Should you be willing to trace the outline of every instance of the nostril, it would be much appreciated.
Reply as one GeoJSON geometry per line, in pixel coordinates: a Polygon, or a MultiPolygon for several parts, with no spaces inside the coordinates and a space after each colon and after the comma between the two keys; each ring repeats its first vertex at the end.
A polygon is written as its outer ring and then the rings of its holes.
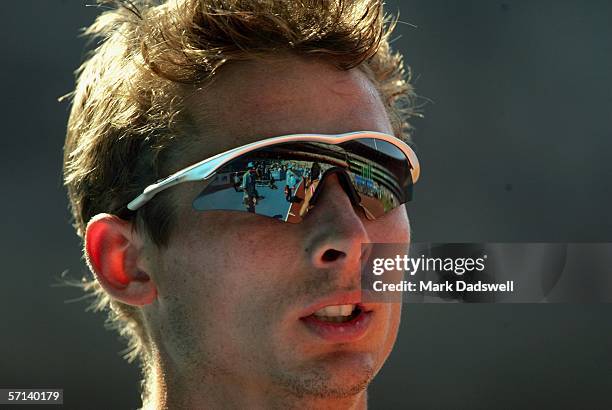
{"type": "Polygon", "coordinates": [[[344,252],[333,249],[329,249],[324,252],[322,256],[322,260],[325,262],[333,262],[346,256],[344,252]]]}

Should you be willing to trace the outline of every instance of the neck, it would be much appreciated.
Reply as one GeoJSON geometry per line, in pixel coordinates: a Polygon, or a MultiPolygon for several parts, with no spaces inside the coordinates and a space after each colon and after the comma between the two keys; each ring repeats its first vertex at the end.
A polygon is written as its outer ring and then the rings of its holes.
{"type": "Polygon", "coordinates": [[[299,396],[274,386],[267,386],[255,383],[245,384],[231,377],[220,375],[209,375],[202,377],[192,377],[186,378],[178,376],[176,372],[166,370],[162,371],[157,366],[149,375],[147,382],[149,395],[141,410],[207,409],[223,408],[234,409],[299,409],[305,408],[328,409],[347,409],[362,410],[367,409],[367,394],[365,390],[355,395],[348,397],[337,397],[299,396]]]}

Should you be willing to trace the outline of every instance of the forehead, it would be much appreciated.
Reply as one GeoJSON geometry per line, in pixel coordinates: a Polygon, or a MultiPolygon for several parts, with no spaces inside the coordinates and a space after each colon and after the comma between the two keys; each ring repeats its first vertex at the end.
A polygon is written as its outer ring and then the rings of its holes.
{"type": "Polygon", "coordinates": [[[342,71],[329,64],[318,60],[295,57],[277,57],[264,61],[249,61],[233,63],[223,68],[216,77],[213,83],[186,98],[186,109],[196,127],[197,133],[194,151],[203,158],[243,144],[270,137],[298,133],[312,133],[337,134],[351,131],[368,130],[392,133],[392,129],[383,105],[376,89],[363,72],[357,69],[342,71]]]}

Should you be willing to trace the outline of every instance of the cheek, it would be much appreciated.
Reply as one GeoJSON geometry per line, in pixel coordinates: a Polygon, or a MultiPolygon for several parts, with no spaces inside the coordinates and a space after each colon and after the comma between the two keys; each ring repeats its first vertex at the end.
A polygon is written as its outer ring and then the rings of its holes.
{"type": "Polygon", "coordinates": [[[384,351],[385,357],[389,355],[395,343],[399,329],[400,322],[401,316],[401,303],[390,303],[389,306],[390,313],[389,314],[389,324],[387,337],[385,341],[385,347],[384,351]]]}
{"type": "MultiPolygon", "coordinates": [[[[197,354],[198,346],[218,357],[241,357],[247,343],[252,347],[253,341],[269,342],[263,335],[271,335],[270,327],[290,299],[286,294],[286,290],[291,288],[291,277],[286,273],[294,269],[298,234],[289,230],[295,226],[239,213],[213,212],[205,214],[195,213],[195,217],[183,223],[183,229],[177,229],[168,248],[160,259],[158,280],[159,313],[161,323],[171,326],[174,339],[166,342],[179,350],[179,354],[184,356],[190,348],[187,358],[197,354]]],[[[263,350],[267,346],[257,346],[263,350]]]]}
{"type": "Polygon", "coordinates": [[[178,231],[164,257],[165,274],[160,285],[162,294],[186,294],[194,296],[201,295],[198,304],[206,306],[213,305],[218,309],[229,310],[234,302],[242,297],[247,290],[261,287],[266,283],[261,280],[270,270],[269,263],[273,258],[275,247],[274,238],[268,235],[268,230],[259,226],[252,226],[252,220],[246,219],[241,215],[223,215],[227,212],[201,214],[194,212],[195,217],[185,224],[185,228],[178,231]]]}
{"type": "Polygon", "coordinates": [[[398,334],[401,316],[401,303],[385,303],[377,306],[376,309],[380,315],[375,332],[375,336],[369,339],[368,350],[374,352],[379,368],[384,364],[394,347],[398,334]]]}
{"type": "Polygon", "coordinates": [[[410,225],[407,213],[405,207],[401,206],[388,213],[384,216],[374,221],[365,221],[364,224],[368,232],[368,235],[372,243],[410,243],[411,239],[410,230],[410,225]]]}

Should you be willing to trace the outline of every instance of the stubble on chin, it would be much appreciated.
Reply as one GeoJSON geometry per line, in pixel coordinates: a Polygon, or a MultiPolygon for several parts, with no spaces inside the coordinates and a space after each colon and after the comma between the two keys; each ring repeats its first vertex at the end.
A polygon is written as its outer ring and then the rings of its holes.
{"type": "Polygon", "coordinates": [[[304,369],[299,372],[286,373],[273,375],[274,384],[287,392],[287,395],[299,399],[344,399],[354,397],[365,391],[377,372],[369,365],[364,364],[360,369],[350,373],[350,377],[344,378],[340,376],[334,376],[327,370],[321,367],[317,368],[313,367],[308,369],[304,369]],[[355,378],[355,373],[360,376],[355,378]]]}

